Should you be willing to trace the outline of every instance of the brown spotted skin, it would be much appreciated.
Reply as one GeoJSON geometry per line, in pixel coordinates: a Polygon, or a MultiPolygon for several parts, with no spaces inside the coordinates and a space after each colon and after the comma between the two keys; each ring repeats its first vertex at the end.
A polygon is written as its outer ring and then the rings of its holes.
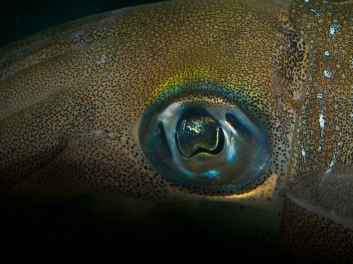
{"type": "Polygon", "coordinates": [[[292,201],[288,199],[286,201],[284,215],[284,224],[279,238],[281,245],[307,263],[352,263],[353,234],[352,229],[347,228],[319,215],[309,211],[299,206],[292,201]]]}
{"type": "MultiPolygon", "coordinates": [[[[154,171],[133,137],[133,130],[153,97],[172,78],[180,79],[203,78],[208,82],[228,85],[229,94],[220,99],[229,103],[236,104],[229,95],[242,92],[249,102],[246,110],[263,121],[273,144],[271,164],[261,177],[241,192],[248,192],[259,186],[272,175],[276,184],[262,190],[247,200],[260,200],[267,204],[273,200],[279,201],[279,187],[283,186],[290,156],[291,140],[296,118],[296,107],[305,77],[305,47],[289,25],[288,4],[267,2],[260,4],[256,2],[178,1],[127,9],[100,15],[40,34],[29,39],[3,48],[3,61],[1,91],[1,134],[4,139],[1,143],[2,189],[6,200],[50,203],[58,199],[96,191],[110,191],[142,198],[168,200],[192,195],[187,189],[177,188],[154,171]],[[293,70],[289,72],[280,66],[287,60],[291,60],[293,70]],[[261,39],[248,39],[259,27],[261,39]],[[287,49],[294,46],[293,51],[287,49]]],[[[203,96],[216,103],[219,98],[210,96],[204,91],[203,96]]],[[[200,195],[215,195],[206,190],[200,195]]],[[[274,206],[276,216],[281,209],[274,206]]]]}
{"type": "MultiPolygon", "coordinates": [[[[352,148],[353,144],[353,85],[352,51],[353,37],[352,32],[353,26],[352,13],[353,3],[349,1],[337,1],[337,3],[324,3],[324,1],[294,1],[291,6],[291,20],[300,35],[304,37],[309,44],[310,50],[308,72],[307,92],[303,102],[295,144],[292,165],[291,180],[295,181],[315,170],[322,169],[328,170],[326,175],[330,178],[330,170],[334,170],[338,164],[352,164],[353,158],[352,148]],[[306,153],[304,157],[302,150],[306,153]]],[[[306,259],[320,263],[353,263],[353,230],[309,211],[288,200],[285,209],[285,218],[280,240],[289,250],[306,259]]],[[[341,188],[344,196],[352,196],[352,188],[341,188]]],[[[345,174],[352,179],[353,175],[349,172],[345,174]]],[[[339,186],[339,178],[333,184],[339,186]]],[[[347,186],[352,186],[350,180],[347,186]]],[[[336,200],[337,205],[342,201],[336,200]]]]}
{"type": "MultiPolygon", "coordinates": [[[[111,192],[144,199],[163,200],[199,199],[205,196],[217,199],[213,193],[191,194],[188,189],[174,186],[155,171],[143,154],[133,132],[151,99],[166,82],[180,75],[190,78],[206,78],[209,82],[226,84],[231,93],[246,93],[251,105],[243,108],[262,121],[272,142],[271,164],[258,180],[243,191],[259,190],[242,198],[235,196],[226,199],[243,204],[250,204],[253,209],[231,208],[238,213],[225,214],[221,221],[234,223],[245,210],[250,218],[265,222],[276,217],[276,224],[284,222],[278,239],[281,244],[296,255],[311,260],[346,263],[353,262],[353,231],[304,209],[284,198],[285,183],[314,170],[327,169],[333,164],[352,164],[352,69],[351,54],[352,35],[351,6],[349,2],[324,4],[320,1],[294,1],[289,7],[289,1],[210,0],[206,1],[174,1],[125,9],[98,15],[43,32],[1,48],[0,55],[0,206],[9,211],[29,206],[36,207],[48,206],[70,198],[90,193],[111,192]],[[330,58],[323,56],[330,49],[330,58]]],[[[278,230],[272,228],[259,230],[255,223],[256,236],[272,241],[278,238],[278,230]]],[[[224,102],[239,104],[224,96],[224,102]]],[[[226,205],[217,204],[214,208],[230,208],[226,205]]]]}

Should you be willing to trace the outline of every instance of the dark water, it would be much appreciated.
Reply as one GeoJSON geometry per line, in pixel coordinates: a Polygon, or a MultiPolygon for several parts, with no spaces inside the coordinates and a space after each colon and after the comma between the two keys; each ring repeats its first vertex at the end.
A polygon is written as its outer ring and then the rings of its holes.
{"type": "MultiPolygon", "coordinates": [[[[109,194],[87,196],[65,202],[46,210],[35,213],[29,213],[14,217],[2,216],[1,223],[2,228],[1,239],[7,243],[2,252],[6,254],[8,249],[14,248],[22,252],[29,252],[29,256],[35,256],[41,252],[55,256],[67,256],[73,254],[83,260],[88,260],[94,257],[102,258],[113,257],[115,261],[121,261],[127,258],[133,260],[172,261],[221,261],[275,263],[301,263],[287,252],[276,246],[258,239],[234,236],[231,231],[235,228],[219,221],[212,225],[203,226],[198,220],[197,202],[166,202],[158,203],[130,198],[109,194]]],[[[210,207],[216,208],[218,206],[211,202],[210,207]]],[[[215,209],[214,214],[220,213],[215,209]]]]}
{"type": "Polygon", "coordinates": [[[96,14],[125,7],[163,1],[161,0],[131,0],[127,1],[113,0],[51,0],[47,1],[39,0],[5,0],[0,2],[0,46],[1,46],[29,35],[58,25],[96,14]]]}
{"type": "MultiPolygon", "coordinates": [[[[101,196],[88,196],[83,198],[70,200],[45,211],[12,217],[0,213],[1,239],[5,243],[0,252],[4,254],[11,253],[14,257],[39,258],[49,254],[49,261],[69,256],[72,252],[82,260],[86,260],[94,256],[101,260],[112,257],[110,261],[119,262],[126,258],[130,261],[143,259],[148,260],[163,261],[212,260],[238,262],[249,261],[298,263],[291,255],[275,246],[256,239],[236,238],[227,232],[227,226],[200,227],[196,215],[196,205],[191,202],[165,203],[156,203],[106,195],[101,196]]],[[[0,3],[0,46],[45,29],[94,14],[116,9],[126,6],[136,5],[156,1],[133,0],[129,1],[97,0],[45,1],[33,0],[29,1],[17,0],[0,3]]]]}

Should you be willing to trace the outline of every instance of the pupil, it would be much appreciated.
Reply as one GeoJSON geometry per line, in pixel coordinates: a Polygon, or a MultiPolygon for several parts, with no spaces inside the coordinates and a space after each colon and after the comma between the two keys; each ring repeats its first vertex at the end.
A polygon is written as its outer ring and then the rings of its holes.
{"type": "Polygon", "coordinates": [[[180,152],[184,157],[189,158],[194,156],[200,153],[207,153],[212,155],[216,155],[220,153],[223,149],[224,143],[224,135],[219,123],[213,118],[209,116],[191,116],[180,120],[177,125],[176,132],[176,141],[178,148],[180,152]]]}

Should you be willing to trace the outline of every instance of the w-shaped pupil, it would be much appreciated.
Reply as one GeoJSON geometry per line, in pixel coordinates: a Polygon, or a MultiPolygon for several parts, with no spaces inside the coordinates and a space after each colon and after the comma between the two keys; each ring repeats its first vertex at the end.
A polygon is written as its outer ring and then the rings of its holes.
{"type": "Polygon", "coordinates": [[[193,157],[199,153],[206,153],[214,155],[220,154],[223,149],[224,143],[224,135],[219,123],[211,117],[207,116],[191,116],[178,122],[176,130],[176,142],[179,150],[182,155],[187,158],[193,157]]]}

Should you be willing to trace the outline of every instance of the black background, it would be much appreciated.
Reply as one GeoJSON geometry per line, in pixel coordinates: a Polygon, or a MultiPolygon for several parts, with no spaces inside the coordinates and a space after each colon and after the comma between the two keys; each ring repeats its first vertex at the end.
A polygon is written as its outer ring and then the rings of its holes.
{"type": "Polygon", "coordinates": [[[110,0],[52,0],[48,1],[38,0],[8,0],[4,1],[0,1],[0,46],[40,31],[95,14],[118,9],[124,7],[152,3],[161,1],[145,0],[132,0],[128,1],[110,0]]]}

